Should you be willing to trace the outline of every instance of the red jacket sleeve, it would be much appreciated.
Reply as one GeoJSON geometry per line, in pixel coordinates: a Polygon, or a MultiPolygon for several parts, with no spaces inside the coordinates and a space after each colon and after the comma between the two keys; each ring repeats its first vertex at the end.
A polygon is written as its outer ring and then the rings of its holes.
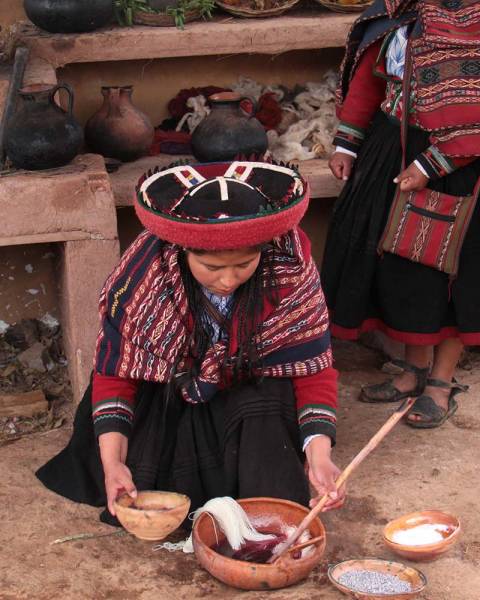
{"type": "Polygon", "coordinates": [[[330,437],[334,446],[336,438],[336,417],[338,388],[337,384],[338,372],[331,366],[314,375],[292,378],[296,397],[297,411],[300,430],[303,442],[309,435],[324,434],[330,437]]]}
{"type": "Polygon", "coordinates": [[[106,376],[98,373],[94,373],[92,385],[92,413],[95,435],[114,431],[119,432],[129,437],[133,422],[136,395],[138,383],[137,381],[113,376],[106,376]]]}
{"type": "Polygon", "coordinates": [[[334,139],[334,145],[356,152],[364,139],[366,130],[385,97],[386,89],[386,79],[374,74],[374,67],[380,51],[382,41],[380,40],[367,49],[360,60],[349,86],[347,95],[342,105],[337,112],[340,123],[334,139]]]}

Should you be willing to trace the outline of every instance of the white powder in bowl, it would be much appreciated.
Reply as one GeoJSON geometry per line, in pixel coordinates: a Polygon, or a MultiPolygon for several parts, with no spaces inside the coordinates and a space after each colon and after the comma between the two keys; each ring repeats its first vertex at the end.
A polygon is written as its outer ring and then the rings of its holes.
{"type": "Polygon", "coordinates": [[[441,541],[447,538],[453,531],[451,526],[443,524],[425,524],[407,529],[394,532],[391,538],[393,542],[400,544],[414,546],[427,545],[441,541]]]}

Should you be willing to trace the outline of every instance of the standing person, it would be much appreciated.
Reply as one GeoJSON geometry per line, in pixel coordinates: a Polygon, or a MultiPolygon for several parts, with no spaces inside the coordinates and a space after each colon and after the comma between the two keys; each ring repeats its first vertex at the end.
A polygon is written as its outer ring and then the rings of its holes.
{"type": "Polygon", "coordinates": [[[332,312],[332,334],[345,339],[356,339],[361,332],[376,329],[405,344],[405,361],[400,362],[404,371],[392,380],[363,387],[360,399],[367,402],[392,402],[415,395],[418,399],[406,420],[411,427],[432,428],[441,425],[458,408],[454,395],[467,389],[454,381],[453,375],[464,345],[480,343],[480,207],[478,201],[461,250],[458,274],[455,279],[436,269],[387,252],[379,255],[378,248],[397,186],[406,193],[427,188],[459,196],[471,195],[480,173],[480,60],[478,30],[480,19],[478,2],[470,0],[376,0],[354,24],[347,43],[339,91],[339,124],[330,165],[333,174],[346,182],[335,208],[327,242],[322,273],[322,282],[329,308],[332,312]],[[413,61],[412,75],[408,82],[406,164],[402,167],[401,121],[404,104],[403,83],[406,55],[413,61]]]}
{"type": "Polygon", "coordinates": [[[337,387],[330,346],[328,316],[317,270],[310,252],[310,242],[297,225],[308,207],[308,186],[295,170],[273,164],[249,161],[195,166],[179,165],[143,176],[137,189],[136,211],[146,230],[133,242],[106,283],[100,299],[101,330],[98,337],[93,381],[77,410],[71,443],[36,473],[48,488],[73,500],[108,507],[100,517],[107,522],[115,522],[114,500],[124,491],[134,496],[137,489],[160,489],[180,492],[190,496],[194,510],[215,496],[274,496],[305,503],[310,501],[308,478],[317,494],[330,493],[329,509],[342,505],[345,491],[337,493],[334,481],[339,473],[330,456],[335,439],[337,387]],[[304,471],[303,449],[306,455],[308,480],[304,471]]]}

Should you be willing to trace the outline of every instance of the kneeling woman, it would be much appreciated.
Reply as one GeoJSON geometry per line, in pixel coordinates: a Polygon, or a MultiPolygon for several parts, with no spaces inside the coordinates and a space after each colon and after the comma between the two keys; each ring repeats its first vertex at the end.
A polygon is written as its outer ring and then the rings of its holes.
{"type": "Polygon", "coordinates": [[[133,242],[106,283],[100,299],[101,323],[92,382],[78,409],[70,444],[36,473],[48,488],[73,500],[109,508],[100,517],[107,522],[115,522],[114,499],[124,491],[134,496],[137,489],[164,489],[188,494],[194,510],[212,497],[228,495],[235,497],[268,496],[287,498],[307,505],[310,499],[308,478],[317,494],[330,493],[329,509],[342,505],[344,492],[336,493],[334,481],[339,472],[329,456],[335,440],[336,372],[332,366],[327,310],[307,237],[297,226],[308,205],[308,187],[295,170],[261,162],[237,162],[210,165],[176,166],[142,177],[137,188],[136,211],[146,230],[133,242]],[[306,478],[302,450],[306,453],[308,474],[306,478]]]}

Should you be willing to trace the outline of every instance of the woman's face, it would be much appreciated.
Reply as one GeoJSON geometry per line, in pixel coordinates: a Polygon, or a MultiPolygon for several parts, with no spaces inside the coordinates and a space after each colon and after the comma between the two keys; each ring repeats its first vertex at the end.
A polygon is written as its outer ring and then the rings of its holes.
{"type": "Polygon", "coordinates": [[[254,248],[247,248],[245,249],[197,254],[187,250],[187,262],[193,276],[199,284],[206,288],[211,292],[215,294],[224,296],[232,294],[238,287],[244,283],[253,275],[260,261],[261,252],[254,248]]]}

